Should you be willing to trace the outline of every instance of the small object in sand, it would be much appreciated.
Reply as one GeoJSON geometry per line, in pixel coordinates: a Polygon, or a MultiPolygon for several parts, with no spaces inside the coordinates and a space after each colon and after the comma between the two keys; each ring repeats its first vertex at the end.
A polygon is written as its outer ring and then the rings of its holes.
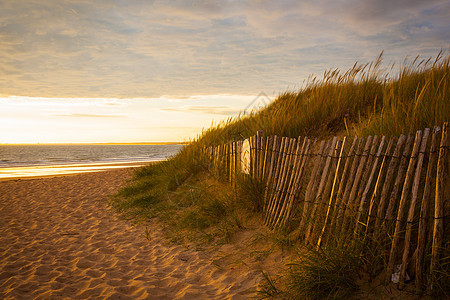
{"type": "MultiPolygon", "coordinates": [[[[397,264],[399,265],[395,265],[393,274],[391,276],[391,281],[394,283],[399,283],[400,279],[401,264],[397,264]]],[[[410,279],[410,278],[407,272],[405,275],[405,281],[409,281],[410,279]]]]}

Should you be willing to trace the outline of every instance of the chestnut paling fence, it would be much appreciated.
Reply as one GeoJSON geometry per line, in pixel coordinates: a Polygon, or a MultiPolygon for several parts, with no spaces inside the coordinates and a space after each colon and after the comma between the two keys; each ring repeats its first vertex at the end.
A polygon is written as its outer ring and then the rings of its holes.
{"type": "Polygon", "coordinates": [[[205,154],[210,160],[210,169],[215,176],[225,177],[233,186],[242,172],[265,183],[264,200],[264,223],[271,229],[287,225],[294,230],[295,235],[306,243],[320,247],[338,236],[342,243],[351,243],[358,239],[368,243],[377,242],[386,251],[386,281],[390,280],[396,266],[400,265],[399,288],[403,288],[407,275],[407,268],[414,273],[416,288],[422,289],[425,281],[424,274],[431,274],[427,284],[432,284],[443,258],[449,255],[448,222],[450,201],[448,121],[442,128],[437,127],[398,137],[372,136],[365,138],[336,137],[321,141],[304,137],[293,138],[264,135],[262,131],[244,141],[233,141],[223,145],[205,148],[205,154]],[[247,154],[249,165],[244,162],[247,154]]]}

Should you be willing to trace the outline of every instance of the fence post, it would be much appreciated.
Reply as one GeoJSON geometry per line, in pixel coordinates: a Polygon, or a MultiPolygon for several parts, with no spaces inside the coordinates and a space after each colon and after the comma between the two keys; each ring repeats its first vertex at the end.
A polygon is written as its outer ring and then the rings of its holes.
{"type": "Polygon", "coordinates": [[[413,150],[411,154],[403,187],[399,206],[397,216],[396,224],[389,258],[388,263],[386,281],[389,282],[393,273],[395,262],[397,249],[399,245],[401,235],[403,232],[402,228],[404,224],[404,215],[406,207],[407,198],[412,181],[413,177],[413,174],[422,137],[422,131],[417,131],[415,137],[413,150]]]}
{"type": "Polygon", "coordinates": [[[445,185],[445,181],[448,181],[448,158],[449,150],[448,131],[449,124],[447,121],[443,127],[441,142],[439,152],[439,157],[437,169],[436,191],[435,200],[434,221],[434,225],[432,249],[431,263],[430,267],[431,279],[431,290],[435,289],[435,285],[437,281],[437,270],[440,258],[440,253],[442,250],[442,245],[444,238],[444,226],[445,216],[448,216],[448,205],[445,201],[449,202],[448,198],[449,194],[449,187],[445,185]]]}
{"type": "MultiPolygon", "coordinates": [[[[300,221],[298,239],[302,236],[304,237],[304,228],[307,224],[307,219],[309,219],[310,207],[311,200],[312,196],[312,191],[314,187],[320,164],[322,157],[321,157],[324,150],[325,145],[325,141],[321,141],[317,154],[312,153],[312,156],[316,156],[313,164],[313,168],[307,188],[305,194],[304,202],[304,206],[302,212],[302,216],[300,221]]],[[[313,144],[312,149],[314,149],[317,142],[317,138],[313,144]]]]}
{"type": "Polygon", "coordinates": [[[326,214],[323,226],[318,239],[317,246],[320,247],[321,245],[322,238],[325,231],[329,216],[333,200],[334,192],[336,184],[343,155],[347,140],[347,137],[344,137],[339,154],[337,164],[334,175],[333,182],[330,195],[326,214]]]}
{"type": "MultiPolygon", "coordinates": [[[[295,197],[295,196],[301,185],[301,183],[306,165],[309,160],[309,154],[311,142],[311,140],[306,137],[305,138],[304,145],[306,141],[306,148],[302,153],[302,161],[298,171],[295,178],[291,193],[290,194],[289,205],[287,209],[287,212],[284,219],[282,224],[285,225],[286,222],[289,218],[293,208],[293,204],[295,197]]],[[[303,148],[305,146],[302,146],[302,150],[303,148]]]]}
{"type": "Polygon", "coordinates": [[[274,205],[277,188],[279,182],[280,172],[286,158],[286,150],[288,147],[287,142],[288,144],[288,138],[282,136],[281,141],[281,145],[279,149],[277,162],[275,166],[275,171],[272,182],[270,194],[268,196],[268,203],[264,223],[267,225],[268,220],[274,205]]]}
{"type": "Polygon", "coordinates": [[[413,139],[412,135],[409,133],[400,163],[397,174],[391,194],[390,193],[389,203],[382,226],[382,230],[389,234],[390,224],[392,220],[392,216],[394,212],[394,208],[397,197],[401,186],[401,182],[404,174],[405,169],[408,163],[408,158],[411,153],[411,146],[413,139]]]}
{"type": "Polygon", "coordinates": [[[422,201],[420,214],[419,221],[419,225],[417,245],[417,249],[416,270],[415,285],[417,290],[421,290],[423,282],[423,267],[424,253],[426,241],[426,234],[428,226],[428,214],[430,203],[430,199],[432,188],[433,175],[437,161],[437,150],[439,141],[438,140],[438,136],[440,129],[439,127],[435,127],[432,136],[431,145],[429,153],[428,165],[422,201]]]}
{"type": "MultiPolygon", "coordinates": [[[[374,160],[370,173],[369,175],[370,166],[371,162],[367,165],[367,174],[369,177],[365,183],[365,187],[364,185],[361,186],[362,194],[360,201],[360,203],[357,214],[355,228],[354,233],[354,237],[356,237],[358,233],[359,226],[361,222],[361,217],[368,193],[371,187],[374,176],[378,166],[378,162],[382,151],[384,147],[386,137],[383,136],[374,159],[373,157],[369,160],[374,160]]],[[[374,151],[377,143],[375,140],[372,147],[371,155],[375,154],[374,151]]],[[[367,228],[368,224],[363,224],[367,228]]]]}
{"type": "Polygon", "coordinates": [[[418,156],[416,169],[413,182],[412,188],[410,205],[407,217],[406,230],[403,255],[399,281],[399,289],[403,289],[404,285],[404,278],[405,280],[407,262],[410,250],[410,242],[412,231],[412,223],[414,216],[415,207],[418,196],[418,190],[419,188],[421,171],[423,163],[424,155],[426,148],[430,131],[429,128],[425,128],[418,156]]]}
{"type": "Polygon", "coordinates": [[[382,156],[383,156],[383,159],[380,167],[372,196],[370,202],[367,219],[366,226],[366,231],[365,229],[366,234],[369,234],[369,231],[371,218],[377,216],[372,214],[374,210],[375,204],[376,206],[376,201],[379,197],[380,192],[382,187],[381,183],[381,179],[384,173],[387,166],[387,162],[388,158],[390,155],[392,147],[395,141],[395,137],[391,137],[388,143],[388,145],[385,152],[382,156]]]}

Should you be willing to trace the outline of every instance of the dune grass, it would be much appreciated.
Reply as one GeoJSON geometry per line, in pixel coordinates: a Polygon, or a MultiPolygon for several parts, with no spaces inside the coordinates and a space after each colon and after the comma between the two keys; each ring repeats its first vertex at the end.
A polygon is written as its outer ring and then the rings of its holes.
{"type": "MultiPolygon", "coordinates": [[[[179,241],[191,236],[198,240],[219,243],[227,242],[235,232],[245,227],[243,217],[247,212],[257,214],[262,211],[262,183],[245,176],[239,179],[235,190],[219,178],[213,178],[208,170],[209,162],[201,153],[204,147],[247,138],[258,130],[263,130],[265,134],[292,137],[303,136],[325,138],[336,135],[396,135],[408,133],[428,127],[439,126],[450,119],[450,56],[442,51],[433,59],[422,59],[418,57],[400,66],[397,76],[391,73],[397,68],[393,65],[384,69],[381,54],[373,63],[357,64],[345,72],[338,70],[327,70],[321,80],[312,76],[299,92],[287,91],[281,94],[264,109],[226,120],[206,130],[171,159],[139,169],[131,183],[111,199],[111,204],[129,218],[148,218],[157,216],[168,225],[175,239],[179,241]]],[[[326,250],[311,250],[308,255],[290,265],[286,285],[295,297],[309,293],[314,298],[332,297],[343,298],[355,291],[353,280],[360,266],[372,272],[383,261],[382,254],[366,252],[371,258],[364,262],[364,256],[355,258],[353,249],[347,248],[345,253],[331,247],[326,250]],[[323,279],[318,281],[317,276],[323,279]]],[[[282,247],[293,247],[291,233],[287,230],[276,234],[282,247]]],[[[270,276],[266,274],[269,284],[265,296],[282,297],[282,291],[276,287],[270,276]]]]}
{"type": "Polygon", "coordinates": [[[441,124],[448,120],[450,112],[449,55],[445,55],[441,51],[434,60],[416,58],[410,62],[405,61],[404,65],[399,67],[398,75],[391,74],[395,68],[382,68],[382,55],[374,63],[356,64],[344,73],[339,70],[330,70],[325,72],[321,80],[311,76],[304,88],[297,92],[287,91],[281,94],[265,109],[224,121],[204,131],[196,141],[205,145],[218,144],[231,140],[240,140],[254,134],[258,130],[263,130],[266,135],[274,135],[294,137],[305,136],[324,138],[335,135],[354,135],[366,136],[374,133],[386,135],[398,135],[441,124]]]}
{"type": "Polygon", "coordinates": [[[356,279],[359,277],[359,258],[358,253],[352,247],[332,247],[321,249],[312,249],[308,251],[303,251],[299,254],[297,259],[288,265],[288,269],[286,273],[286,293],[289,299],[343,299],[348,297],[354,293],[357,289],[356,279]]]}

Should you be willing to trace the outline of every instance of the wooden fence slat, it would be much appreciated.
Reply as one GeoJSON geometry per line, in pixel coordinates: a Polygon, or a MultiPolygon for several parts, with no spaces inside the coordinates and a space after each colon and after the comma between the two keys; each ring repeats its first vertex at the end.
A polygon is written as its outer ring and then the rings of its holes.
{"type": "MultiPolygon", "coordinates": [[[[349,231],[354,233],[353,234],[355,238],[356,234],[356,229],[358,225],[358,221],[359,208],[362,204],[361,203],[363,200],[363,194],[365,190],[368,183],[369,178],[371,171],[372,163],[374,160],[374,156],[376,156],[376,149],[378,142],[379,136],[375,135],[372,141],[370,150],[366,158],[364,169],[360,182],[354,203],[353,207],[354,209],[353,213],[353,217],[356,222],[350,222],[349,227],[349,231]]],[[[370,189],[370,184],[369,187],[370,189]]]]}
{"type": "Polygon", "coordinates": [[[275,153],[277,154],[277,158],[274,167],[272,181],[270,185],[270,191],[268,195],[267,208],[266,210],[264,223],[265,225],[267,224],[267,220],[272,208],[274,199],[273,196],[275,192],[281,167],[285,158],[284,153],[287,146],[286,142],[287,138],[286,137],[282,137],[278,151],[275,153]]]}
{"type": "MultiPolygon", "coordinates": [[[[342,141],[338,140],[336,144],[335,149],[332,156],[331,165],[329,169],[327,182],[323,193],[322,194],[322,211],[323,211],[322,215],[325,216],[327,210],[328,204],[330,197],[332,188],[336,173],[337,163],[339,159],[339,155],[342,147],[342,141]]],[[[339,181],[339,177],[335,180],[339,181]]],[[[334,194],[336,191],[335,189],[334,194]]]]}
{"type": "Polygon", "coordinates": [[[275,171],[274,172],[275,168],[276,167],[280,149],[280,145],[279,140],[277,135],[273,136],[271,155],[269,168],[267,177],[266,182],[266,187],[264,195],[264,211],[266,214],[270,195],[271,195],[273,183],[272,184],[275,171]]]}
{"type": "Polygon", "coordinates": [[[219,178],[220,174],[221,160],[220,161],[221,155],[221,145],[219,145],[218,147],[217,145],[216,152],[216,160],[217,160],[215,173],[216,173],[217,178],[219,178]]]}
{"type": "Polygon", "coordinates": [[[272,223],[279,206],[286,174],[291,156],[292,148],[294,144],[292,138],[286,138],[286,145],[284,155],[284,159],[280,171],[277,182],[276,187],[273,194],[273,203],[272,208],[268,217],[267,227],[272,227],[272,223]]]}
{"type": "Polygon", "coordinates": [[[217,147],[213,147],[213,159],[212,172],[213,176],[217,177],[216,173],[217,163],[216,152],[217,154],[217,147]]]}
{"type": "MultiPolygon", "coordinates": [[[[300,222],[299,228],[298,237],[299,238],[304,236],[304,229],[305,223],[309,217],[309,209],[311,201],[311,192],[313,188],[318,172],[321,160],[321,157],[324,150],[325,145],[325,141],[321,141],[318,150],[316,154],[314,154],[314,150],[312,156],[316,156],[313,163],[313,167],[309,182],[305,193],[304,202],[304,206],[302,212],[302,216],[300,222]]],[[[312,149],[314,149],[317,142],[317,138],[314,142],[312,149]]]]}
{"type": "Polygon", "coordinates": [[[431,285],[430,283],[431,290],[434,290],[437,280],[437,268],[439,263],[442,246],[444,239],[444,220],[445,216],[448,216],[449,211],[446,211],[445,201],[448,201],[449,192],[448,187],[445,186],[445,181],[448,181],[448,177],[447,169],[449,148],[448,131],[449,124],[447,121],[443,127],[438,160],[436,184],[435,204],[434,217],[434,224],[432,248],[431,262],[430,266],[431,280],[431,285]]]}
{"type": "Polygon", "coordinates": [[[267,172],[266,170],[268,165],[268,161],[270,158],[270,153],[273,140],[274,139],[270,136],[267,136],[264,145],[264,157],[263,161],[262,178],[262,179],[265,183],[267,179],[267,172]]]}
{"type": "Polygon", "coordinates": [[[296,148],[297,143],[295,139],[289,138],[289,146],[285,163],[284,167],[282,170],[282,174],[280,183],[278,188],[276,192],[276,202],[271,217],[270,223],[268,224],[270,227],[274,227],[274,223],[284,203],[286,180],[287,182],[290,174],[291,162],[293,155],[294,148],[296,148]]]}
{"type": "Polygon", "coordinates": [[[252,165],[253,167],[253,178],[257,178],[258,176],[258,140],[258,136],[255,134],[252,138],[253,157],[252,165]]]}
{"type": "Polygon", "coordinates": [[[400,189],[402,185],[402,179],[404,178],[405,170],[407,166],[409,157],[411,153],[411,145],[413,141],[413,137],[410,133],[407,138],[406,144],[404,149],[403,154],[400,160],[400,164],[398,169],[397,174],[392,191],[390,195],[389,201],[385,216],[383,222],[382,231],[389,235],[390,228],[393,216],[395,205],[400,189]]]}
{"type": "Polygon", "coordinates": [[[235,141],[233,141],[233,160],[233,186],[236,182],[237,166],[237,159],[238,155],[237,150],[237,142],[235,141]]]}
{"type": "MultiPolygon", "coordinates": [[[[326,172],[327,173],[326,178],[325,185],[320,195],[318,195],[319,199],[318,203],[319,203],[316,214],[317,216],[312,230],[314,238],[320,236],[321,232],[328,208],[328,204],[330,197],[332,186],[334,180],[337,162],[339,158],[339,154],[341,149],[342,143],[341,141],[337,140],[332,149],[331,154],[327,159],[330,159],[330,163],[328,168],[326,172]]],[[[311,241],[315,244],[317,242],[311,241]]]]}
{"type": "Polygon", "coordinates": [[[399,288],[403,290],[406,272],[406,268],[408,263],[408,259],[410,250],[410,243],[412,231],[412,225],[416,203],[418,196],[418,192],[422,167],[423,164],[424,154],[426,150],[430,129],[426,128],[424,131],[418,156],[417,161],[415,173],[413,181],[411,196],[410,204],[407,217],[406,229],[404,247],[402,262],[399,281],[399,288]]]}
{"type": "Polygon", "coordinates": [[[277,140],[274,146],[274,163],[273,168],[271,171],[271,181],[268,185],[269,189],[267,195],[267,205],[266,214],[265,218],[267,218],[267,214],[268,214],[272,205],[273,197],[276,187],[278,180],[279,173],[283,162],[286,143],[287,138],[282,138],[277,140]]]}
{"type": "Polygon", "coordinates": [[[366,168],[366,161],[369,159],[370,155],[370,150],[373,138],[372,136],[368,136],[366,140],[366,142],[358,167],[349,197],[349,205],[353,206],[353,202],[357,200],[356,199],[360,185],[359,184],[361,181],[363,177],[363,172],[366,168]]]}
{"type": "Polygon", "coordinates": [[[390,156],[391,150],[393,145],[395,141],[395,137],[391,137],[389,141],[385,152],[382,156],[383,156],[383,159],[381,165],[379,169],[377,178],[372,196],[370,202],[368,213],[366,224],[366,234],[370,233],[369,232],[371,218],[377,216],[373,214],[378,197],[379,198],[382,186],[381,182],[382,180],[382,176],[387,172],[386,170],[388,157],[390,156]]]}
{"type": "Polygon", "coordinates": [[[364,184],[363,180],[365,176],[364,176],[367,172],[367,163],[372,156],[372,150],[374,150],[373,144],[377,143],[378,136],[372,137],[373,136],[368,136],[359,164],[355,177],[353,184],[352,189],[350,193],[349,200],[350,205],[356,205],[357,197],[361,188],[364,184]]]}
{"type": "Polygon", "coordinates": [[[224,165],[225,149],[225,144],[221,145],[219,160],[220,159],[219,177],[220,176],[222,178],[224,174],[224,169],[225,169],[224,165]]]}
{"type": "Polygon", "coordinates": [[[233,182],[233,163],[234,159],[233,142],[231,141],[227,144],[229,144],[229,167],[228,171],[229,177],[229,181],[232,186],[233,182]]]}
{"type": "Polygon", "coordinates": [[[229,180],[230,172],[229,173],[230,167],[230,144],[229,142],[225,144],[225,169],[224,171],[225,175],[225,179],[228,180],[229,180]]]}
{"type": "Polygon", "coordinates": [[[345,163],[343,172],[340,180],[339,187],[336,197],[336,207],[333,213],[332,219],[333,229],[339,228],[340,220],[345,207],[344,208],[345,202],[343,196],[344,191],[347,181],[347,175],[350,171],[351,162],[353,161],[355,150],[356,144],[358,140],[358,136],[355,136],[351,147],[348,153],[345,157],[345,163]]]}
{"type": "Polygon", "coordinates": [[[292,213],[293,205],[296,194],[299,189],[301,185],[301,181],[302,181],[305,168],[310,157],[309,153],[311,148],[311,140],[305,137],[306,147],[306,148],[302,153],[302,162],[298,171],[295,179],[293,188],[290,195],[289,204],[286,215],[283,221],[283,225],[286,223],[289,218],[291,213],[292,213]]]}
{"type": "Polygon", "coordinates": [[[234,187],[236,183],[237,167],[237,161],[238,155],[237,146],[237,142],[235,141],[232,142],[233,156],[233,171],[232,176],[233,174],[232,182],[233,180],[233,185],[234,187]]]}
{"type": "Polygon", "coordinates": [[[416,162],[421,142],[422,136],[422,131],[417,131],[414,142],[413,150],[410,157],[405,179],[403,186],[401,197],[396,220],[395,224],[395,229],[388,263],[386,280],[388,283],[391,279],[391,276],[393,272],[397,254],[397,249],[399,246],[401,236],[404,232],[402,228],[404,224],[404,215],[406,208],[407,197],[412,183],[413,175],[416,162]]]}
{"type": "Polygon", "coordinates": [[[286,157],[285,163],[282,169],[281,178],[277,187],[275,197],[276,201],[274,203],[274,208],[270,215],[270,219],[268,225],[273,227],[273,223],[278,212],[281,207],[282,203],[283,196],[285,189],[286,182],[290,174],[290,165],[293,154],[294,148],[296,143],[296,139],[289,139],[289,146],[286,157]]]}
{"type": "Polygon", "coordinates": [[[343,207],[342,212],[340,211],[338,218],[338,223],[336,224],[337,232],[339,233],[343,231],[345,225],[349,207],[349,202],[348,204],[349,197],[356,173],[360,160],[363,149],[364,138],[359,138],[358,144],[351,167],[350,172],[345,188],[344,193],[342,197],[342,203],[343,207]]]}
{"type": "Polygon", "coordinates": [[[417,254],[415,276],[415,285],[417,290],[422,290],[423,286],[423,282],[424,256],[426,241],[426,235],[428,227],[429,222],[428,221],[429,214],[430,200],[432,189],[433,176],[435,171],[437,161],[438,153],[437,155],[438,143],[438,136],[440,131],[440,127],[435,127],[432,136],[428,165],[427,172],[422,201],[420,214],[419,221],[419,225],[417,247],[417,254]]]}
{"type": "Polygon", "coordinates": [[[261,131],[257,131],[256,140],[256,178],[261,179],[262,177],[262,140],[264,133],[261,131]]]}
{"type": "Polygon", "coordinates": [[[230,143],[226,143],[225,146],[226,150],[225,157],[226,166],[225,167],[225,177],[227,180],[229,176],[230,164],[230,143]]]}
{"type": "Polygon", "coordinates": [[[260,178],[260,154],[261,146],[260,131],[257,131],[257,133],[255,139],[255,145],[256,149],[255,154],[255,178],[260,178]]]}
{"type": "Polygon", "coordinates": [[[286,197],[285,204],[282,209],[275,225],[276,227],[280,224],[284,225],[286,221],[290,214],[290,210],[292,209],[292,204],[294,200],[296,193],[298,189],[298,182],[303,174],[305,162],[308,158],[304,155],[309,150],[310,140],[306,137],[304,138],[301,147],[300,144],[301,139],[299,136],[298,141],[299,142],[298,147],[299,151],[296,152],[296,159],[292,172],[290,181],[287,187],[286,197]]]}
{"type": "Polygon", "coordinates": [[[259,165],[260,171],[260,180],[264,180],[264,167],[265,157],[266,139],[263,131],[261,131],[260,144],[261,149],[260,150],[260,167],[259,165]]]}
{"type": "Polygon", "coordinates": [[[222,179],[227,179],[228,175],[227,170],[227,158],[228,160],[227,152],[228,148],[226,143],[222,145],[223,150],[222,153],[222,162],[221,173],[222,179]]]}
{"type": "MultiPolygon", "coordinates": [[[[356,198],[360,183],[363,176],[363,172],[366,166],[366,161],[369,156],[370,148],[373,138],[372,136],[368,136],[362,153],[359,161],[357,170],[354,179],[352,183],[352,187],[348,199],[346,213],[347,211],[347,219],[343,221],[341,232],[344,237],[349,227],[351,230],[351,226],[352,220],[356,217],[355,210],[356,203],[357,199],[356,198]]],[[[342,238],[341,241],[344,242],[346,238],[342,238]]]]}
{"type": "Polygon", "coordinates": [[[232,167],[233,155],[232,142],[228,142],[228,146],[229,150],[228,153],[229,165],[227,171],[227,176],[230,184],[232,184],[232,167]]]}
{"type": "Polygon", "coordinates": [[[219,171],[219,175],[222,179],[224,177],[225,161],[225,153],[226,149],[225,144],[222,144],[221,146],[219,160],[220,158],[220,166],[219,171]]]}
{"type": "Polygon", "coordinates": [[[379,228],[381,224],[384,219],[384,214],[387,198],[388,200],[388,195],[390,188],[392,179],[393,179],[398,162],[400,161],[401,149],[406,141],[406,135],[400,135],[393,153],[391,160],[387,169],[386,177],[385,177],[383,186],[377,211],[377,217],[375,221],[375,228],[379,228]]]}
{"type": "Polygon", "coordinates": [[[284,199],[281,207],[274,223],[274,227],[276,227],[280,222],[284,214],[287,207],[289,198],[293,185],[294,179],[299,169],[299,165],[301,162],[301,155],[304,150],[304,148],[306,144],[306,137],[303,141],[303,143],[301,146],[301,137],[298,137],[297,140],[295,155],[293,160],[291,158],[291,161],[293,161],[290,177],[286,185],[284,197],[280,199],[284,199]]]}
{"type": "Polygon", "coordinates": [[[313,229],[315,228],[318,221],[318,214],[317,214],[320,201],[321,201],[321,197],[324,187],[328,173],[328,169],[330,165],[332,156],[335,149],[335,146],[337,141],[337,137],[335,137],[330,141],[328,142],[327,151],[325,152],[326,156],[324,158],[325,163],[323,168],[321,171],[321,176],[319,185],[316,193],[315,194],[314,204],[311,213],[311,219],[308,227],[306,233],[306,237],[305,241],[310,240],[313,244],[312,238],[313,240],[313,229]]]}
{"type": "Polygon", "coordinates": [[[314,182],[312,182],[312,186],[310,191],[309,198],[308,202],[310,207],[308,212],[308,220],[307,218],[308,223],[305,226],[305,235],[304,242],[308,244],[310,232],[314,221],[314,211],[317,204],[317,200],[316,193],[320,184],[327,155],[329,151],[331,140],[328,140],[325,145],[323,151],[319,157],[319,163],[316,175],[315,174],[314,182]]]}
{"type": "Polygon", "coordinates": [[[282,175],[286,162],[287,156],[288,158],[289,142],[290,144],[289,138],[283,136],[282,141],[282,146],[280,149],[280,158],[278,162],[277,169],[274,180],[273,184],[273,188],[270,201],[270,205],[266,213],[265,224],[267,227],[271,219],[274,208],[276,204],[277,198],[277,192],[279,189],[282,175]]]}
{"type": "Polygon", "coordinates": [[[327,224],[329,218],[330,212],[332,205],[334,196],[334,192],[336,185],[336,180],[337,182],[340,166],[342,161],[347,139],[345,136],[340,147],[340,149],[338,157],[337,165],[335,169],[331,191],[331,193],[329,197],[329,200],[326,214],[322,229],[319,236],[317,244],[318,247],[320,247],[321,243],[327,224]]]}
{"type": "Polygon", "coordinates": [[[274,200],[273,201],[273,205],[268,218],[267,226],[272,227],[272,223],[279,208],[282,196],[283,188],[286,176],[289,168],[290,160],[292,156],[292,150],[294,146],[294,142],[292,138],[287,138],[286,142],[287,146],[284,155],[284,160],[280,172],[279,178],[273,196],[274,200]]]}
{"type": "Polygon", "coordinates": [[[232,184],[232,163],[233,157],[232,159],[233,153],[232,146],[232,142],[228,142],[228,161],[227,178],[230,184],[232,184]]]}
{"type": "MultiPolygon", "coordinates": [[[[384,147],[386,137],[383,136],[377,151],[376,154],[374,153],[375,149],[374,149],[377,144],[377,139],[374,140],[372,147],[371,154],[375,154],[375,157],[372,156],[371,159],[373,162],[372,166],[370,173],[368,172],[369,177],[362,186],[364,190],[363,189],[362,195],[360,199],[360,202],[356,219],[354,234],[355,238],[358,233],[359,225],[363,225],[367,227],[367,224],[362,224],[360,222],[366,200],[376,171],[377,171],[379,158],[384,147]]],[[[367,171],[370,170],[370,162],[367,166],[367,171]]]]}
{"type": "Polygon", "coordinates": [[[256,146],[255,141],[256,143],[255,136],[251,136],[250,138],[249,136],[250,152],[250,173],[252,178],[255,178],[256,174],[255,176],[256,165],[255,165],[257,153],[256,155],[256,146]]]}
{"type": "Polygon", "coordinates": [[[218,177],[220,178],[222,170],[223,164],[223,145],[219,145],[218,148],[217,158],[218,160],[218,167],[217,171],[218,173],[218,177]]]}
{"type": "Polygon", "coordinates": [[[237,141],[236,144],[236,175],[240,174],[242,171],[242,167],[241,162],[242,152],[241,150],[243,141],[237,141]]]}
{"type": "Polygon", "coordinates": [[[235,182],[236,180],[236,179],[239,175],[241,171],[241,167],[240,163],[241,159],[241,151],[240,149],[241,141],[237,141],[235,144],[236,150],[235,167],[235,182]]]}
{"type": "Polygon", "coordinates": [[[253,178],[257,178],[258,176],[258,165],[257,167],[258,159],[258,152],[257,139],[257,135],[253,135],[251,138],[251,159],[252,163],[251,164],[252,168],[252,172],[251,173],[253,178]]]}
{"type": "Polygon", "coordinates": [[[216,174],[219,179],[221,166],[222,163],[221,158],[222,148],[220,144],[218,147],[217,145],[217,150],[216,155],[217,163],[216,174]]]}

